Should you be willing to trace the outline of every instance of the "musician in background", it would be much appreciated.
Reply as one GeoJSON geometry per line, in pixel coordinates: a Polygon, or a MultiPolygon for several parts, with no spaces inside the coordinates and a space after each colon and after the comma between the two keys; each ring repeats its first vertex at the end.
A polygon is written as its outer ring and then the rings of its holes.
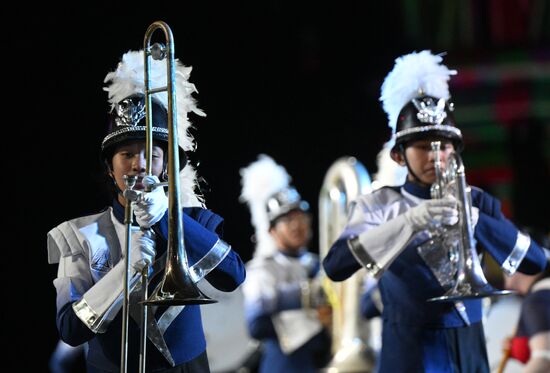
{"type": "Polygon", "coordinates": [[[267,155],[260,155],[258,160],[241,170],[242,180],[241,200],[248,204],[255,229],[256,246],[253,259],[247,263],[247,278],[243,285],[246,317],[249,331],[252,337],[261,341],[263,345],[263,354],[258,372],[271,373],[314,372],[325,365],[331,358],[331,340],[326,326],[330,323],[331,317],[330,309],[324,299],[318,275],[320,267],[318,256],[308,251],[308,246],[311,236],[311,218],[308,204],[290,184],[290,177],[284,168],[267,155]]]}
{"type": "MultiPolygon", "coordinates": [[[[483,329],[481,299],[447,302],[427,302],[431,298],[441,296],[454,284],[456,268],[450,267],[448,245],[433,246],[431,233],[438,243],[437,229],[441,227],[453,227],[458,221],[457,201],[451,196],[432,200],[430,189],[436,178],[431,141],[441,141],[440,157],[443,168],[452,151],[461,152],[463,145],[462,133],[455,125],[447,82],[455,72],[442,64],[442,57],[427,51],[400,56],[382,85],[381,98],[393,132],[390,142],[391,158],[400,165],[408,168],[406,182],[400,187],[384,187],[359,197],[353,202],[345,229],[322,262],[326,273],[333,281],[343,281],[363,266],[373,276],[377,278],[383,304],[382,346],[379,372],[489,372],[483,329]]],[[[546,262],[543,251],[529,236],[522,233],[502,214],[498,200],[480,189],[472,187],[473,219],[474,236],[479,245],[499,263],[509,276],[517,271],[534,274],[544,269],[546,262]]]]}
{"type": "MultiPolygon", "coordinates": [[[[550,264],[544,272],[534,275],[528,275],[518,272],[511,276],[505,278],[505,288],[517,291],[519,295],[523,297],[518,324],[515,335],[505,341],[504,350],[506,352],[505,359],[512,358],[517,360],[526,365],[521,372],[528,373],[541,373],[550,372],[550,264]]],[[[550,237],[546,236],[544,241],[539,241],[544,246],[548,260],[550,260],[550,237]]],[[[507,361],[503,361],[503,367],[507,361]]]]}
{"type": "MultiPolygon", "coordinates": [[[[221,239],[223,218],[205,208],[202,196],[194,193],[197,182],[195,171],[186,160],[186,151],[194,150],[194,141],[187,131],[190,125],[187,115],[191,111],[202,115],[191,96],[195,90],[193,85],[187,80],[191,69],[176,62],[176,90],[178,110],[180,172],[173,176],[167,173],[168,155],[167,98],[166,93],[155,96],[153,100],[152,130],[153,134],[152,176],[146,176],[145,141],[145,107],[143,77],[143,51],[125,53],[116,70],[105,77],[111,107],[108,132],[101,145],[101,158],[104,163],[110,184],[114,192],[112,204],[99,213],[69,220],[52,229],[47,236],[49,263],[58,263],[58,274],[54,282],[57,293],[57,326],[62,340],[74,347],[87,342],[87,372],[119,372],[121,363],[122,299],[125,269],[126,227],[124,220],[126,200],[122,193],[126,188],[124,176],[137,176],[135,189],[140,195],[132,204],[135,215],[131,244],[128,278],[139,281],[142,269],[149,265],[150,293],[164,276],[169,225],[167,212],[168,200],[163,187],[158,185],[149,192],[144,192],[144,184],[165,181],[172,177],[181,177],[181,198],[185,248],[189,264],[194,266],[199,276],[194,281],[204,277],[220,291],[233,291],[245,280],[244,265],[238,255],[221,239]]],[[[199,305],[184,306],[149,306],[147,329],[148,337],[146,371],[151,372],[194,372],[201,373],[209,371],[199,305]]],[[[141,285],[136,285],[136,291],[130,294],[127,372],[137,372],[140,348],[139,327],[142,315],[139,303],[141,285]]],[[[153,61],[151,63],[151,84],[152,88],[166,86],[166,61],[153,61]]]]}

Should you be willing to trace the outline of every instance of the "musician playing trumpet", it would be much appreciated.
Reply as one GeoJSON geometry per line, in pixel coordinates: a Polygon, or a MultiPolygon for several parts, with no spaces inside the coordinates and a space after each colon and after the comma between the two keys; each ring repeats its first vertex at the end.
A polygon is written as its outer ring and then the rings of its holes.
{"type": "MultiPolygon", "coordinates": [[[[146,127],[143,76],[143,51],[130,51],[124,55],[116,70],[107,75],[105,81],[111,107],[108,132],[101,145],[101,157],[114,195],[111,205],[99,213],[69,220],[52,229],[48,234],[49,263],[58,263],[58,273],[54,283],[57,293],[57,327],[62,340],[71,345],[88,344],[87,372],[119,372],[121,363],[121,310],[125,268],[125,208],[129,202],[124,191],[133,190],[137,197],[131,202],[134,214],[129,265],[133,290],[130,294],[129,319],[128,372],[138,372],[139,328],[141,316],[140,273],[145,267],[149,269],[149,289],[154,289],[165,272],[168,232],[167,196],[160,181],[170,181],[167,172],[168,131],[166,97],[161,95],[152,100],[153,141],[152,164],[152,175],[147,176],[145,151],[146,127]],[[133,189],[126,182],[128,176],[138,178],[133,189]],[[152,191],[144,191],[147,183],[152,191]]],[[[190,266],[196,268],[194,283],[204,277],[220,291],[233,291],[244,281],[245,273],[243,262],[227,243],[221,240],[223,218],[206,208],[202,196],[196,193],[197,180],[195,171],[190,163],[186,161],[186,152],[194,150],[194,141],[187,131],[190,125],[187,115],[191,111],[202,114],[191,95],[196,89],[188,80],[190,69],[177,62],[176,92],[178,96],[179,158],[181,170],[176,170],[176,177],[181,177],[185,249],[190,266]]],[[[150,306],[147,321],[147,372],[209,372],[206,352],[206,344],[198,305],[170,306],[150,306]]],[[[162,61],[154,61],[151,67],[152,87],[166,86],[166,64],[162,61]]]]}
{"type": "MultiPolygon", "coordinates": [[[[436,181],[435,156],[431,146],[432,141],[440,141],[439,158],[444,169],[451,152],[463,150],[462,132],[456,127],[447,82],[456,72],[442,65],[442,57],[427,51],[400,56],[382,84],[381,97],[393,134],[389,144],[391,159],[408,170],[403,186],[384,187],[355,199],[345,229],[322,262],[327,275],[334,281],[345,280],[363,266],[373,276],[377,278],[383,304],[383,330],[379,372],[489,372],[489,368],[481,319],[481,299],[444,302],[428,302],[427,300],[444,294],[453,284],[455,270],[448,246],[434,244],[440,232],[447,232],[458,223],[457,200],[451,196],[435,199],[431,198],[431,186],[436,181]]],[[[544,269],[546,262],[540,246],[519,230],[503,215],[498,199],[477,188],[472,188],[472,223],[476,242],[500,264],[504,272],[510,275],[515,272],[536,273],[544,269]]]]}

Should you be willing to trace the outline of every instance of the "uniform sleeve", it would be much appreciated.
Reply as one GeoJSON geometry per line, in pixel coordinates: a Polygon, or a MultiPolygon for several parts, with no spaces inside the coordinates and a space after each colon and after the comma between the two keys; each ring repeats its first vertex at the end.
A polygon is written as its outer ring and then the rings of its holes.
{"type": "Polygon", "coordinates": [[[301,308],[301,289],[299,283],[281,285],[269,265],[270,258],[251,261],[247,268],[247,278],[243,285],[243,291],[245,299],[245,315],[249,331],[252,337],[259,339],[273,337],[277,336],[271,319],[271,316],[285,310],[301,308]]]}
{"type": "Polygon", "coordinates": [[[260,340],[269,338],[273,338],[277,337],[277,336],[271,317],[267,315],[257,315],[254,317],[246,317],[248,331],[250,336],[255,339],[260,340]]]}
{"type": "Polygon", "coordinates": [[[353,201],[351,205],[347,223],[342,234],[339,237],[332,245],[322,263],[325,272],[330,279],[334,281],[344,281],[355,273],[361,266],[352,253],[348,245],[348,240],[369,228],[369,224],[365,220],[361,209],[357,201],[353,201]]]}
{"type": "Polygon", "coordinates": [[[361,268],[361,266],[349,249],[347,241],[347,237],[343,236],[338,239],[331,247],[329,251],[323,260],[323,267],[328,277],[334,281],[344,281],[361,268]]]}
{"type": "Polygon", "coordinates": [[[502,214],[499,201],[488,193],[478,191],[473,197],[473,204],[479,208],[479,218],[475,227],[474,236],[477,241],[501,266],[503,270],[507,275],[511,275],[517,271],[527,274],[535,274],[544,270],[547,263],[543,250],[529,235],[522,232],[509,220],[502,214]]]}
{"type": "Polygon", "coordinates": [[[392,190],[388,189],[378,193],[374,193],[360,197],[351,204],[348,220],[343,232],[330,249],[323,261],[323,266],[329,278],[335,281],[343,281],[355,273],[361,266],[365,268],[368,274],[376,278],[381,276],[406,246],[414,232],[407,220],[405,214],[398,214],[400,207],[399,200],[394,197],[392,190]],[[392,214],[386,214],[385,210],[391,210],[392,214]]]}
{"type": "Polygon", "coordinates": [[[299,283],[281,283],[277,278],[269,264],[270,258],[261,259],[256,262],[251,262],[247,269],[247,279],[243,285],[243,290],[245,298],[245,307],[248,314],[255,315],[266,315],[270,316],[281,311],[301,308],[301,288],[299,283]]]}
{"type": "MultiPolygon", "coordinates": [[[[245,271],[244,264],[238,254],[226,243],[221,238],[221,223],[224,221],[219,216],[207,210],[202,213],[194,211],[193,215],[199,220],[196,220],[185,212],[183,214],[184,242],[189,264],[192,265],[214,259],[217,264],[212,271],[207,273],[206,278],[213,286],[222,291],[233,291],[245,280],[245,271]],[[218,262],[217,258],[222,260],[218,262]]],[[[165,241],[168,236],[168,213],[161,220],[154,228],[165,241]]]]}
{"type": "Polygon", "coordinates": [[[376,285],[369,290],[363,293],[360,300],[360,311],[362,316],[366,319],[370,319],[379,316],[381,316],[382,312],[381,308],[382,306],[379,289],[376,285]]]}
{"type": "MultiPolygon", "coordinates": [[[[81,299],[87,290],[92,287],[93,283],[89,268],[88,261],[84,255],[72,255],[70,256],[64,256],[60,258],[57,277],[54,281],[54,285],[57,293],[56,302],[57,306],[56,321],[57,326],[61,339],[68,344],[72,346],[77,346],[93,338],[95,334],[83,323],[73,310],[72,304],[81,299]]],[[[48,245],[56,245],[51,240],[48,245]]]]}

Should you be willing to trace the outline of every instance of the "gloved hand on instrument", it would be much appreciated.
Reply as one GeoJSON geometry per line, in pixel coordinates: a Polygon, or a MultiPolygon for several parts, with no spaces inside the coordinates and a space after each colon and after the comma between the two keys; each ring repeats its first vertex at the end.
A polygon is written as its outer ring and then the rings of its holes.
{"type": "Polygon", "coordinates": [[[418,232],[443,225],[452,225],[458,222],[457,200],[453,197],[440,198],[423,201],[418,205],[409,209],[404,213],[377,226],[371,228],[348,240],[348,246],[358,261],[369,270],[373,276],[379,277],[383,272],[403,250],[411,237],[418,232]]]}
{"type": "MultiPolygon", "coordinates": [[[[168,199],[162,186],[158,186],[149,192],[143,192],[132,204],[136,220],[141,228],[147,229],[151,227],[163,217],[168,207],[168,199]]],[[[143,183],[147,189],[147,187],[160,182],[157,176],[147,176],[143,179],[143,183]]]]}
{"type": "Polygon", "coordinates": [[[142,229],[132,233],[131,240],[130,265],[135,271],[140,272],[144,267],[153,263],[156,254],[155,247],[155,233],[150,229],[142,229]]]}
{"type": "MultiPolygon", "coordinates": [[[[124,281],[126,270],[124,260],[121,260],[83,295],[82,299],[72,304],[76,313],[78,309],[89,308],[95,311],[100,315],[109,315],[104,318],[98,318],[94,323],[93,328],[105,333],[105,329],[115,316],[122,306],[122,299],[121,295],[124,290],[124,281]]],[[[141,229],[133,231],[131,237],[130,260],[129,266],[135,273],[129,273],[130,290],[138,283],[138,279],[142,276],[140,273],[145,266],[153,262],[155,255],[155,241],[154,231],[141,229]]],[[[122,259],[126,254],[124,249],[122,253],[122,259]]],[[[152,267],[149,267],[149,276],[152,272],[152,267]]]]}
{"type": "Polygon", "coordinates": [[[458,217],[457,202],[455,198],[451,196],[447,196],[440,199],[432,199],[421,202],[420,204],[408,210],[404,215],[406,220],[415,231],[437,227],[443,225],[451,226],[458,222],[458,217]]]}

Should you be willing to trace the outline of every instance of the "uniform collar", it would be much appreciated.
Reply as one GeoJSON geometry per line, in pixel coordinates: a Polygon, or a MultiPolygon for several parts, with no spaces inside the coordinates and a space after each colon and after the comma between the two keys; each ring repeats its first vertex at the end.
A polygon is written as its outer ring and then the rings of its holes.
{"type": "Polygon", "coordinates": [[[418,197],[424,199],[430,199],[431,195],[430,191],[431,187],[429,186],[422,186],[420,185],[407,180],[405,184],[403,186],[404,190],[416,197],[418,197]]]}
{"type": "MultiPolygon", "coordinates": [[[[113,209],[113,213],[115,217],[121,224],[126,224],[124,223],[125,211],[125,206],[121,205],[117,198],[114,198],[112,204],[113,209]]],[[[137,223],[134,215],[133,218],[132,225],[137,225],[137,223]]]]}
{"type": "Polygon", "coordinates": [[[293,258],[299,258],[308,252],[306,248],[302,248],[299,250],[294,252],[290,252],[281,250],[277,250],[279,251],[277,252],[286,257],[293,258]]]}

